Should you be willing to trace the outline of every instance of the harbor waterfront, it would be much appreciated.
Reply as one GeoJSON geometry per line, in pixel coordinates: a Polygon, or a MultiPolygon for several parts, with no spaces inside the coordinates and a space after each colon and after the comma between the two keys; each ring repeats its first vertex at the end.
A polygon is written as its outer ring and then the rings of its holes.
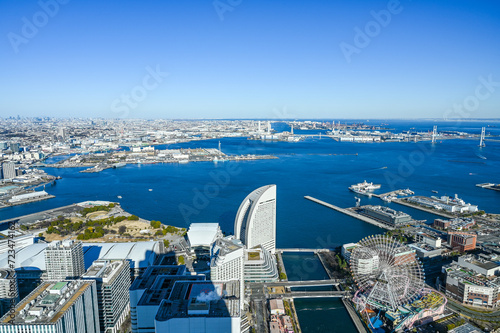
{"type": "MultiPolygon", "coordinates": [[[[277,183],[277,248],[333,248],[385,230],[304,199],[306,194],[343,207],[354,207],[356,194],[347,190],[350,185],[366,179],[382,186],[373,193],[384,193],[401,188],[410,188],[418,195],[431,196],[433,190],[452,196],[456,193],[466,201],[477,205],[488,213],[500,214],[500,192],[488,191],[474,185],[479,183],[496,182],[500,165],[500,143],[489,142],[486,148],[478,149],[476,141],[458,140],[447,140],[440,143],[378,143],[366,144],[338,142],[327,138],[314,138],[295,143],[273,142],[257,142],[240,138],[220,139],[225,154],[271,154],[279,157],[273,160],[210,162],[178,164],[129,165],[96,173],[80,173],[82,168],[44,168],[46,173],[63,178],[45,189],[51,195],[55,195],[54,199],[1,209],[0,216],[2,220],[89,200],[103,200],[119,202],[126,211],[150,220],[159,220],[164,224],[186,227],[193,222],[219,222],[224,232],[231,233],[239,203],[257,186],[277,183]]],[[[325,313],[308,309],[334,311],[337,321],[346,321],[348,314],[339,299],[297,299],[295,303],[303,332],[315,332],[317,327],[324,327],[323,331],[334,332],[325,313]]],[[[328,278],[317,258],[303,260],[302,254],[285,254],[283,259],[289,280],[305,278],[306,273],[316,279],[328,278]],[[290,256],[297,256],[298,271],[294,274],[294,260],[289,260],[290,256]]],[[[362,196],[361,205],[385,205],[409,214],[416,220],[426,220],[430,224],[438,215],[395,203],[386,203],[375,196],[370,198],[362,196]]],[[[176,148],[216,147],[219,140],[207,140],[169,146],[176,148]]],[[[338,332],[349,332],[350,326],[338,332]]]]}
{"type": "Polygon", "coordinates": [[[296,299],[294,302],[302,330],[305,333],[321,332],[338,333],[357,333],[358,331],[352,322],[349,318],[349,315],[340,298],[315,298],[313,299],[296,299]]]}

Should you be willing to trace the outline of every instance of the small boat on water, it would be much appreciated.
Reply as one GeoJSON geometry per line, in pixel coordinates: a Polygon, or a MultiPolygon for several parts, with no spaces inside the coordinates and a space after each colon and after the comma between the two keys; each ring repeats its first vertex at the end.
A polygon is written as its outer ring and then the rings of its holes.
{"type": "Polygon", "coordinates": [[[437,193],[439,192],[435,190],[433,190],[430,192],[437,193]]]}
{"type": "Polygon", "coordinates": [[[118,199],[122,199],[122,196],[117,196],[118,199]]]}

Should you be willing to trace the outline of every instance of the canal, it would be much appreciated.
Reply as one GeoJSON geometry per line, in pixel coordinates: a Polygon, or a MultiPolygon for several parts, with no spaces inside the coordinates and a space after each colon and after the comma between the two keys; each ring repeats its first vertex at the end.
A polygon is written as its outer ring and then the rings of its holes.
{"type": "MultiPolygon", "coordinates": [[[[328,333],[358,333],[351,319],[340,298],[300,298],[294,300],[294,302],[298,317],[303,333],[323,332],[328,333]]],[[[289,281],[318,280],[328,279],[328,276],[319,259],[314,253],[297,253],[285,252],[282,256],[289,281]]],[[[301,287],[292,288],[294,290],[331,290],[331,287],[321,287],[307,288],[301,287]]]]}

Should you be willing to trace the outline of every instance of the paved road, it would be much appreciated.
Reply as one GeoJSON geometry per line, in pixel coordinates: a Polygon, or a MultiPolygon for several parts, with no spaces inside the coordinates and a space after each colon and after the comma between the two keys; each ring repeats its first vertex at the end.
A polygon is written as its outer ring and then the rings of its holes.
{"type": "Polygon", "coordinates": [[[472,310],[458,303],[448,299],[447,306],[452,310],[466,316],[477,320],[493,322],[500,322],[500,310],[495,311],[487,313],[483,313],[472,310]]]}
{"type": "Polygon", "coordinates": [[[40,220],[50,218],[55,218],[59,215],[72,213],[73,212],[77,212],[83,209],[75,204],[71,205],[65,206],[34,213],[14,218],[4,220],[0,221],[0,226],[8,226],[9,222],[13,222],[21,224],[29,224],[33,223],[37,220],[40,220]]]}
{"type": "Polygon", "coordinates": [[[269,316],[267,308],[267,302],[263,284],[248,284],[250,292],[250,305],[254,308],[255,321],[253,322],[253,326],[257,332],[268,333],[268,326],[267,324],[269,316]]]}
{"type": "Polygon", "coordinates": [[[312,286],[333,285],[334,285],[342,283],[346,280],[340,279],[333,280],[327,279],[323,280],[319,280],[301,281],[291,281],[273,282],[262,284],[258,284],[260,285],[269,287],[284,286],[288,287],[295,286],[312,286]]]}
{"type": "Polygon", "coordinates": [[[303,297],[307,298],[312,297],[343,297],[349,294],[343,291],[290,291],[292,292],[282,293],[274,293],[271,295],[266,295],[270,298],[274,298],[278,296],[285,297],[299,298],[303,297]]]}

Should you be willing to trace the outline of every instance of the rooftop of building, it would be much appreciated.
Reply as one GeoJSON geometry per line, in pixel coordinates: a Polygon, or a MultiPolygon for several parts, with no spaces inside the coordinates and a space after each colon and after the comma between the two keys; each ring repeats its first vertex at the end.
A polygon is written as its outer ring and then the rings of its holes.
{"type": "Polygon", "coordinates": [[[174,286],[177,281],[183,281],[204,280],[206,279],[205,275],[176,275],[174,276],[160,276],[156,278],[151,288],[147,289],[143,294],[138,304],[143,305],[156,305],[160,304],[163,299],[169,298],[173,290],[174,286]]]}
{"type": "Polygon", "coordinates": [[[464,238],[464,239],[477,238],[477,235],[473,234],[465,233],[455,232],[451,233],[450,231],[450,237],[453,236],[458,236],[464,238]]]}
{"type": "Polygon", "coordinates": [[[92,265],[87,271],[87,272],[83,274],[82,278],[88,278],[97,279],[101,280],[106,283],[113,281],[118,274],[118,273],[124,266],[128,269],[128,262],[125,260],[96,260],[92,265]]]}
{"type": "Polygon", "coordinates": [[[12,278],[15,274],[15,271],[11,269],[4,268],[0,268],[0,279],[8,279],[12,278]]]}
{"type": "Polygon", "coordinates": [[[244,248],[244,246],[240,239],[235,239],[234,236],[226,236],[228,237],[221,238],[216,241],[215,247],[219,249],[220,251],[220,255],[226,255],[234,251],[244,248]]]}
{"type": "Polygon", "coordinates": [[[239,281],[221,282],[212,281],[208,282],[200,282],[178,281],[175,285],[168,300],[164,300],[161,304],[156,316],[156,320],[161,321],[165,321],[174,318],[201,317],[240,317],[239,281]]]}
{"type": "Polygon", "coordinates": [[[423,232],[425,231],[419,231],[416,233],[424,237],[434,240],[440,239],[442,237],[439,237],[439,236],[435,234],[431,234],[431,233],[427,231],[423,232]]]}
{"type": "Polygon", "coordinates": [[[414,249],[409,247],[409,246],[401,244],[402,245],[393,249],[394,253],[396,256],[403,255],[411,253],[414,253],[415,251],[414,249]]]}
{"type": "Polygon", "coordinates": [[[454,263],[444,266],[445,271],[448,276],[461,281],[466,284],[474,285],[484,287],[495,287],[500,286],[500,277],[494,275],[489,277],[483,275],[478,273],[471,269],[466,268],[461,266],[455,262],[454,263]]]}
{"type": "Polygon", "coordinates": [[[57,281],[45,282],[38,287],[20,302],[16,306],[13,319],[7,313],[1,320],[1,325],[7,325],[11,319],[16,324],[33,324],[37,323],[50,324],[56,323],[83,293],[92,285],[93,281],[75,280],[70,281],[57,281]]]}
{"type": "Polygon", "coordinates": [[[495,266],[490,265],[486,265],[491,267],[492,268],[499,267],[499,265],[489,260],[483,256],[481,256],[470,254],[466,254],[468,255],[463,255],[459,258],[459,262],[462,261],[471,263],[475,265],[483,264],[484,265],[479,267],[485,268],[487,266],[484,264],[492,264],[495,266]]]}
{"type": "Polygon", "coordinates": [[[146,289],[151,288],[155,281],[158,276],[182,276],[185,272],[187,268],[183,265],[157,265],[148,267],[144,273],[139,277],[135,279],[131,287],[131,290],[146,289]]]}
{"type": "Polygon", "coordinates": [[[409,244],[408,246],[415,249],[419,251],[425,252],[429,252],[437,250],[441,250],[442,249],[438,249],[426,243],[411,243],[413,244],[409,244]]]}
{"type": "Polygon", "coordinates": [[[205,275],[184,275],[185,271],[185,266],[179,265],[168,265],[164,266],[151,266],[138,278],[134,281],[130,289],[131,290],[139,290],[146,289],[138,303],[139,305],[158,305],[164,299],[169,297],[176,282],[179,281],[198,281],[207,279],[205,275]]]}
{"type": "Polygon", "coordinates": [[[272,188],[276,188],[276,185],[272,184],[270,185],[266,185],[256,189],[249,194],[246,199],[248,199],[254,201],[258,200],[266,191],[272,188]]]}
{"type": "MultiPolygon", "coordinates": [[[[110,243],[83,243],[85,269],[89,268],[95,260],[102,259],[126,259],[130,260],[130,268],[146,268],[153,264],[156,254],[160,252],[160,243],[157,241],[146,241],[144,242],[110,243]]],[[[44,253],[49,244],[45,243],[36,243],[16,250],[16,256],[15,269],[33,269],[45,271],[46,270],[44,253]]],[[[9,267],[8,256],[8,252],[0,254],[0,268],[5,268],[9,267]]]]}
{"type": "Polygon", "coordinates": [[[364,208],[370,210],[374,211],[393,217],[409,217],[409,215],[401,211],[397,211],[385,206],[376,206],[366,205],[368,206],[364,206],[364,208]]]}
{"type": "Polygon", "coordinates": [[[64,240],[62,241],[54,241],[48,244],[48,249],[55,250],[62,249],[60,250],[65,250],[73,247],[76,246],[82,242],[76,242],[73,240],[64,240]]]}
{"type": "Polygon", "coordinates": [[[187,235],[190,243],[192,247],[201,246],[210,246],[216,238],[217,236],[221,234],[220,228],[218,223],[192,223],[189,228],[187,235]]]}

